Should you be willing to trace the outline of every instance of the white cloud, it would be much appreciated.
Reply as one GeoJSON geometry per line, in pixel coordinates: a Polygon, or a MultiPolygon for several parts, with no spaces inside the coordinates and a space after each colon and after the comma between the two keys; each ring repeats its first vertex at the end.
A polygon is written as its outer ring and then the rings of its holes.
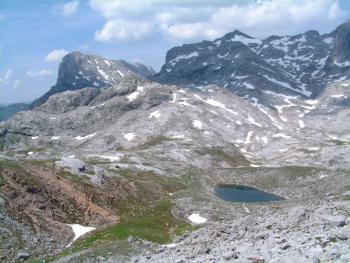
{"type": "Polygon", "coordinates": [[[7,88],[9,87],[13,89],[16,89],[23,83],[19,80],[17,80],[12,78],[14,73],[15,72],[11,69],[7,69],[3,75],[3,76],[0,77],[0,89],[3,88],[7,88]]]}
{"type": "Polygon", "coordinates": [[[7,69],[5,72],[3,79],[5,81],[10,80],[13,75],[13,70],[11,69],[7,69]]]}
{"type": "Polygon", "coordinates": [[[203,38],[212,39],[220,36],[235,29],[239,29],[252,35],[263,38],[275,34],[291,34],[300,33],[306,30],[312,29],[316,26],[319,29],[328,28],[331,22],[334,27],[345,20],[347,14],[339,8],[338,3],[331,0],[315,1],[307,1],[297,0],[293,1],[287,0],[274,0],[268,1],[264,0],[252,5],[233,5],[229,7],[219,8],[205,21],[200,23],[192,23],[184,24],[180,22],[172,25],[167,25],[163,26],[164,32],[171,38],[178,41],[186,41],[203,38]],[[320,17],[327,17],[327,20],[320,19],[320,17]]]}
{"type": "Polygon", "coordinates": [[[50,76],[54,74],[53,71],[46,69],[41,69],[43,70],[33,71],[29,70],[26,72],[26,76],[31,78],[34,77],[41,77],[50,76]]]}
{"type": "Polygon", "coordinates": [[[52,51],[46,56],[45,61],[50,62],[60,61],[67,53],[68,55],[68,51],[67,51],[63,49],[56,49],[52,51]]]}
{"type": "Polygon", "coordinates": [[[106,18],[106,22],[102,29],[95,34],[96,39],[102,41],[118,40],[122,39],[139,40],[152,34],[157,33],[177,42],[189,42],[207,39],[214,39],[234,30],[238,29],[250,35],[262,38],[275,34],[283,35],[300,33],[310,29],[315,29],[323,32],[330,31],[348,18],[350,12],[341,9],[337,0],[259,0],[233,1],[224,0],[210,1],[189,0],[184,1],[150,0],[149,1],[133,0],[126,1],[116,0],[101,1],[97,0],[90,0],[90,6],[106,18]]]}
{"type": "Polygon", "coordinates": [[[100,41],[121,40],[136,40],[143,39],[148,36],[153,32],[154,28],[153,24],[148,22],[140,21],[129,21],[117,19],[115,20],[108,20],[101,30],[95,33],[95,39],[100,41]]]}
{"type": "Polygon", "coordinates": [[[69,16],[75,14],[79,7],[79,1],[73,1],[62,5],[62,6],[59,7],[59,12],[64,16],[69,16]]]}

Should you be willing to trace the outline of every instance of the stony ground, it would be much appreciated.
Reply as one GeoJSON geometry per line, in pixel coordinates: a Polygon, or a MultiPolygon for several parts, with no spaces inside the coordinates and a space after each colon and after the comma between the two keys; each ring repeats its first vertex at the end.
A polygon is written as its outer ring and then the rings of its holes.
{"type": "Polygon", "coordinates": [[[247,262],[349,262],[349,179],[349,143],[350,127],[346,120],[350,113],[347,105],[350,94],[348,82],[331,86],[315,100],[307,101],[271,93],[272,108],[266,108],[257,101],[244,100],[231,93],[211,86],[203,90],[191,90],[145,82],[126,82],[100,91],[90,88],[54,95],[44,104],[32,111],[19,113],[9,121],[0,125],[1,171],[0,181],[1,243],[2,260],[6,262],[24,260],[62,262],[212,262],[228,261],[247,262]],[[213,190],[216,184],[245,184],[281,196],[285,201],[262,204],[245,204],[225,202],[215,197],[213,190]],[[74,236],[69,224],[78,224],[98,228],[67,247],[74,236]],[[199,214],[209,221],[199,225],[193,224],[187,219],[190,214],[199,214]]]}

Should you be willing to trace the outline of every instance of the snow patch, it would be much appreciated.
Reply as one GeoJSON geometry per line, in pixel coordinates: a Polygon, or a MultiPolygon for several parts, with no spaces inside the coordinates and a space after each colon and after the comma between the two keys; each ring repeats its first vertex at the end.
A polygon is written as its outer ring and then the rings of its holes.
{"type": "Polygon", "coordinates": [[[251,142],[251,138],[253,134],[253,131],[249,131],[247,134],[245,141],[245,144],[250,144],[251,142]]]}
{"type": "Polygon", "coordinates": [[[179,244],[173,243],[169,244],[162,245],[162,247],[167,248],[173,248],[177,246],[179,244]]]}
{"type": "Polygon", "coordinates": [[[121,155],[116,155],[118,156],[114,155],[91,155],[91,157],[96,157],[104,159],[107,159],[112,162],[116,161],[120,161],[120,159],[121,155]]]}
{"type": "Polygon", "coordinates": [[[257,127],[262,127],[262,125],[256,122],[254,118],[249,115],[248,116],[248,121],[254,125],[259,126],[257,127]]]}
{"type": "Polygon", "coordinates": [[[124,78],[124,74],[119,70],[117,70],[117,73],[123,78],[124,78]]]}
{"type": "Polygon", "coordinates": [[[133,140],[135,136],[135,133],[126,133],[125,135],[124,133],[124,138],[128,140],[129,141],[133,140]]]}
{"type": "Polygon", "coordinates": [[[193,123],[193,127],[197,128],[198,129],[202,129],[202,125],[201,121],[197,120],[194,120],[193,123]]]}
{"type": "Polygon", "coordinates": [[[332,95],[329,97],[336,98],[342,98],[342,97],[346,99],[348,97],[343,94],[334,94],[336,95],[332,95]]]}
{"type": "Polygon", "coordinates": [[[206,222],[207,220],[207,219],[203,217],[198,214],[191,214],[188,218],[192,223],[197,224],[202,224],[206,222]]]}
{"type": "Polygon", "coordinates": [[[67,246],[69,246],[75,241],[82,236],[96,229],[97,228],[91,227],[87,227],[77,224],[69,224],[69,225],[74,233],[74,238],[72,242],[67,246]]]}
{"type": "Polygon", "coordinates": [[[238,41],[244,44],[245,45],[254,44],[258,44],[258,45],[262,43],[263,42],[259,39],[252,38],[248,38],[244,36],[240,35],[235,35],[234,38],[231,38],[231,41],[238,41]]]}
{"type": "Polygon", "coordinates": [[[290,136],[289,136],[283,133],[279,133],[275,134],[271,137],[276,138],[290,139],[292,137],[290,136]]]}
{"type": "Polygon", "coordinates": [[[138,97],[139,93],[139,91],[136,91],[134,92],[127,96],[127,97],[129,101],[129,102],[133,101],[138,97]]]}
{"type": "Polygon", "coordinates": [[[53,136],[52,135],[51,140],[56,140],[60,139],[60,136],[53,136]]]}
{"type": "Polygon", "coordinates": [[[266,136],[262,136],[264,137],[261,137],[261,139],[266,145],[268,142],[268,138],[266,136]]]}
{"type": "Polygon", "coordinates": [[[157,110],[153,112],[149,115],[149,118],[154,118],[159,119],[161,115],[160,111],[158,110],[157,110]]]}
{"type": "Polygon", "coordinates": [[[188,59],[199,56],[199,53],[197,52],[192,52],[192,53],[185,55],[181,55],[175,58],[170,61],[168,62],[173,65],[177,62],[181,60],[188,59]]]}
{"type": "Polygon", "coordinates": [[[94,134],[90,134],[85,136],[80,136],[80,135],[75,137],[75,139],[79,140],[83,140],[91,138],[96,135],[96,133],[92,133],[94,134]]]}
{"type": "Polygon", "coordinates": [[[108,80],[109,78],[109,76],[102,70],[97,66],[97,70],[100,74],[101,76],[102,74],[103,78],[108,80]]]}

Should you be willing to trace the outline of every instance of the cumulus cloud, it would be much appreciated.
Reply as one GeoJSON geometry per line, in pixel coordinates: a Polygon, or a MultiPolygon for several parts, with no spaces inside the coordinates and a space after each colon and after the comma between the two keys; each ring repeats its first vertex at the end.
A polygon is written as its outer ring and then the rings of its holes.
{"type": "Polygon", "coordinates": [[[54,74],[53,71],[46,69],[41,69],[43,70],[33,71],[29,70],[26,72],[26,76],[31,78],[36,77],[43,77],[50,76],[54,74]]]}
{"type": "Polygon", "coordinates": [[[46,56],[45,61],[50,62],[56,62],[61,60],[61,59],[69,52],[63,49],[56,49],[52,51],[46,56]]]}
{"type": "Polygon", "coordinates": [[[100,41],[108,41],[113,39],[118,40],[137,40],[142,39],[150,35],[154,28],[153,24],[143,21],[130,21],[117,19],[115,20],[110,20],[105,24],[101,30],[95,33],[95,38],[100,41]]]}
{"type": "Polygon", "coordinates": [[[71,1],[73,2],[69,2],[58,7],[58,12],[64,16],[69,16],[75,14],[78,9],[80,4],[79,1],[71,1]]]}
{"type": "Polygon", "coordinates": [[[275,34],[293,34],[312,29],[320,30],[324,32],[331,30],[343,21],[349,16],[349,12],[341,9],[337,0],[259,0],[233,1],[222,0],[212,1],[200,0],[178,1],[154,0],[145,1],[137,0],[124,1],[118,0],[101,1],[97,0],[90,0],[90,6],[104,17],[106,22],[102,29],[95,34],[95,38],[100,41],[121,40],[138,40],[157,33],[177,42],[187,42],[205,39],[214,39],[234,30],[239,29],[251,35],[262,38],[275,34]]]}

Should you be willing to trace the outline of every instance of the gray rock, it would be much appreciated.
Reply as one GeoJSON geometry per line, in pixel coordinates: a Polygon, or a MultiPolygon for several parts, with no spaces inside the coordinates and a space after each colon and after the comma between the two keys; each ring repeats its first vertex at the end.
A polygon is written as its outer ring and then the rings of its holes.
{"type": "Polygon", "coordinates": [[[61,160],[56,162],[56,166],[57,165],[61,167],[68,168],[77,172],[81,172],[85,171],[85,163],[82,161],[76,158],[66,157],[62,157],[61,160]]]}
{"type": "Polygon", "coordinates": [[[325,221],[329,223],[338,227],[344,226],[345,224],[346,217],[342,215],[324,215],[323,218],[325,221]]]}
{"type": "Polygon", "coordinates": [[[29,259],[30,255],[28,252],[24,251],[19,251],[16,255],[16,261],[25,261],[29,259]]]}

